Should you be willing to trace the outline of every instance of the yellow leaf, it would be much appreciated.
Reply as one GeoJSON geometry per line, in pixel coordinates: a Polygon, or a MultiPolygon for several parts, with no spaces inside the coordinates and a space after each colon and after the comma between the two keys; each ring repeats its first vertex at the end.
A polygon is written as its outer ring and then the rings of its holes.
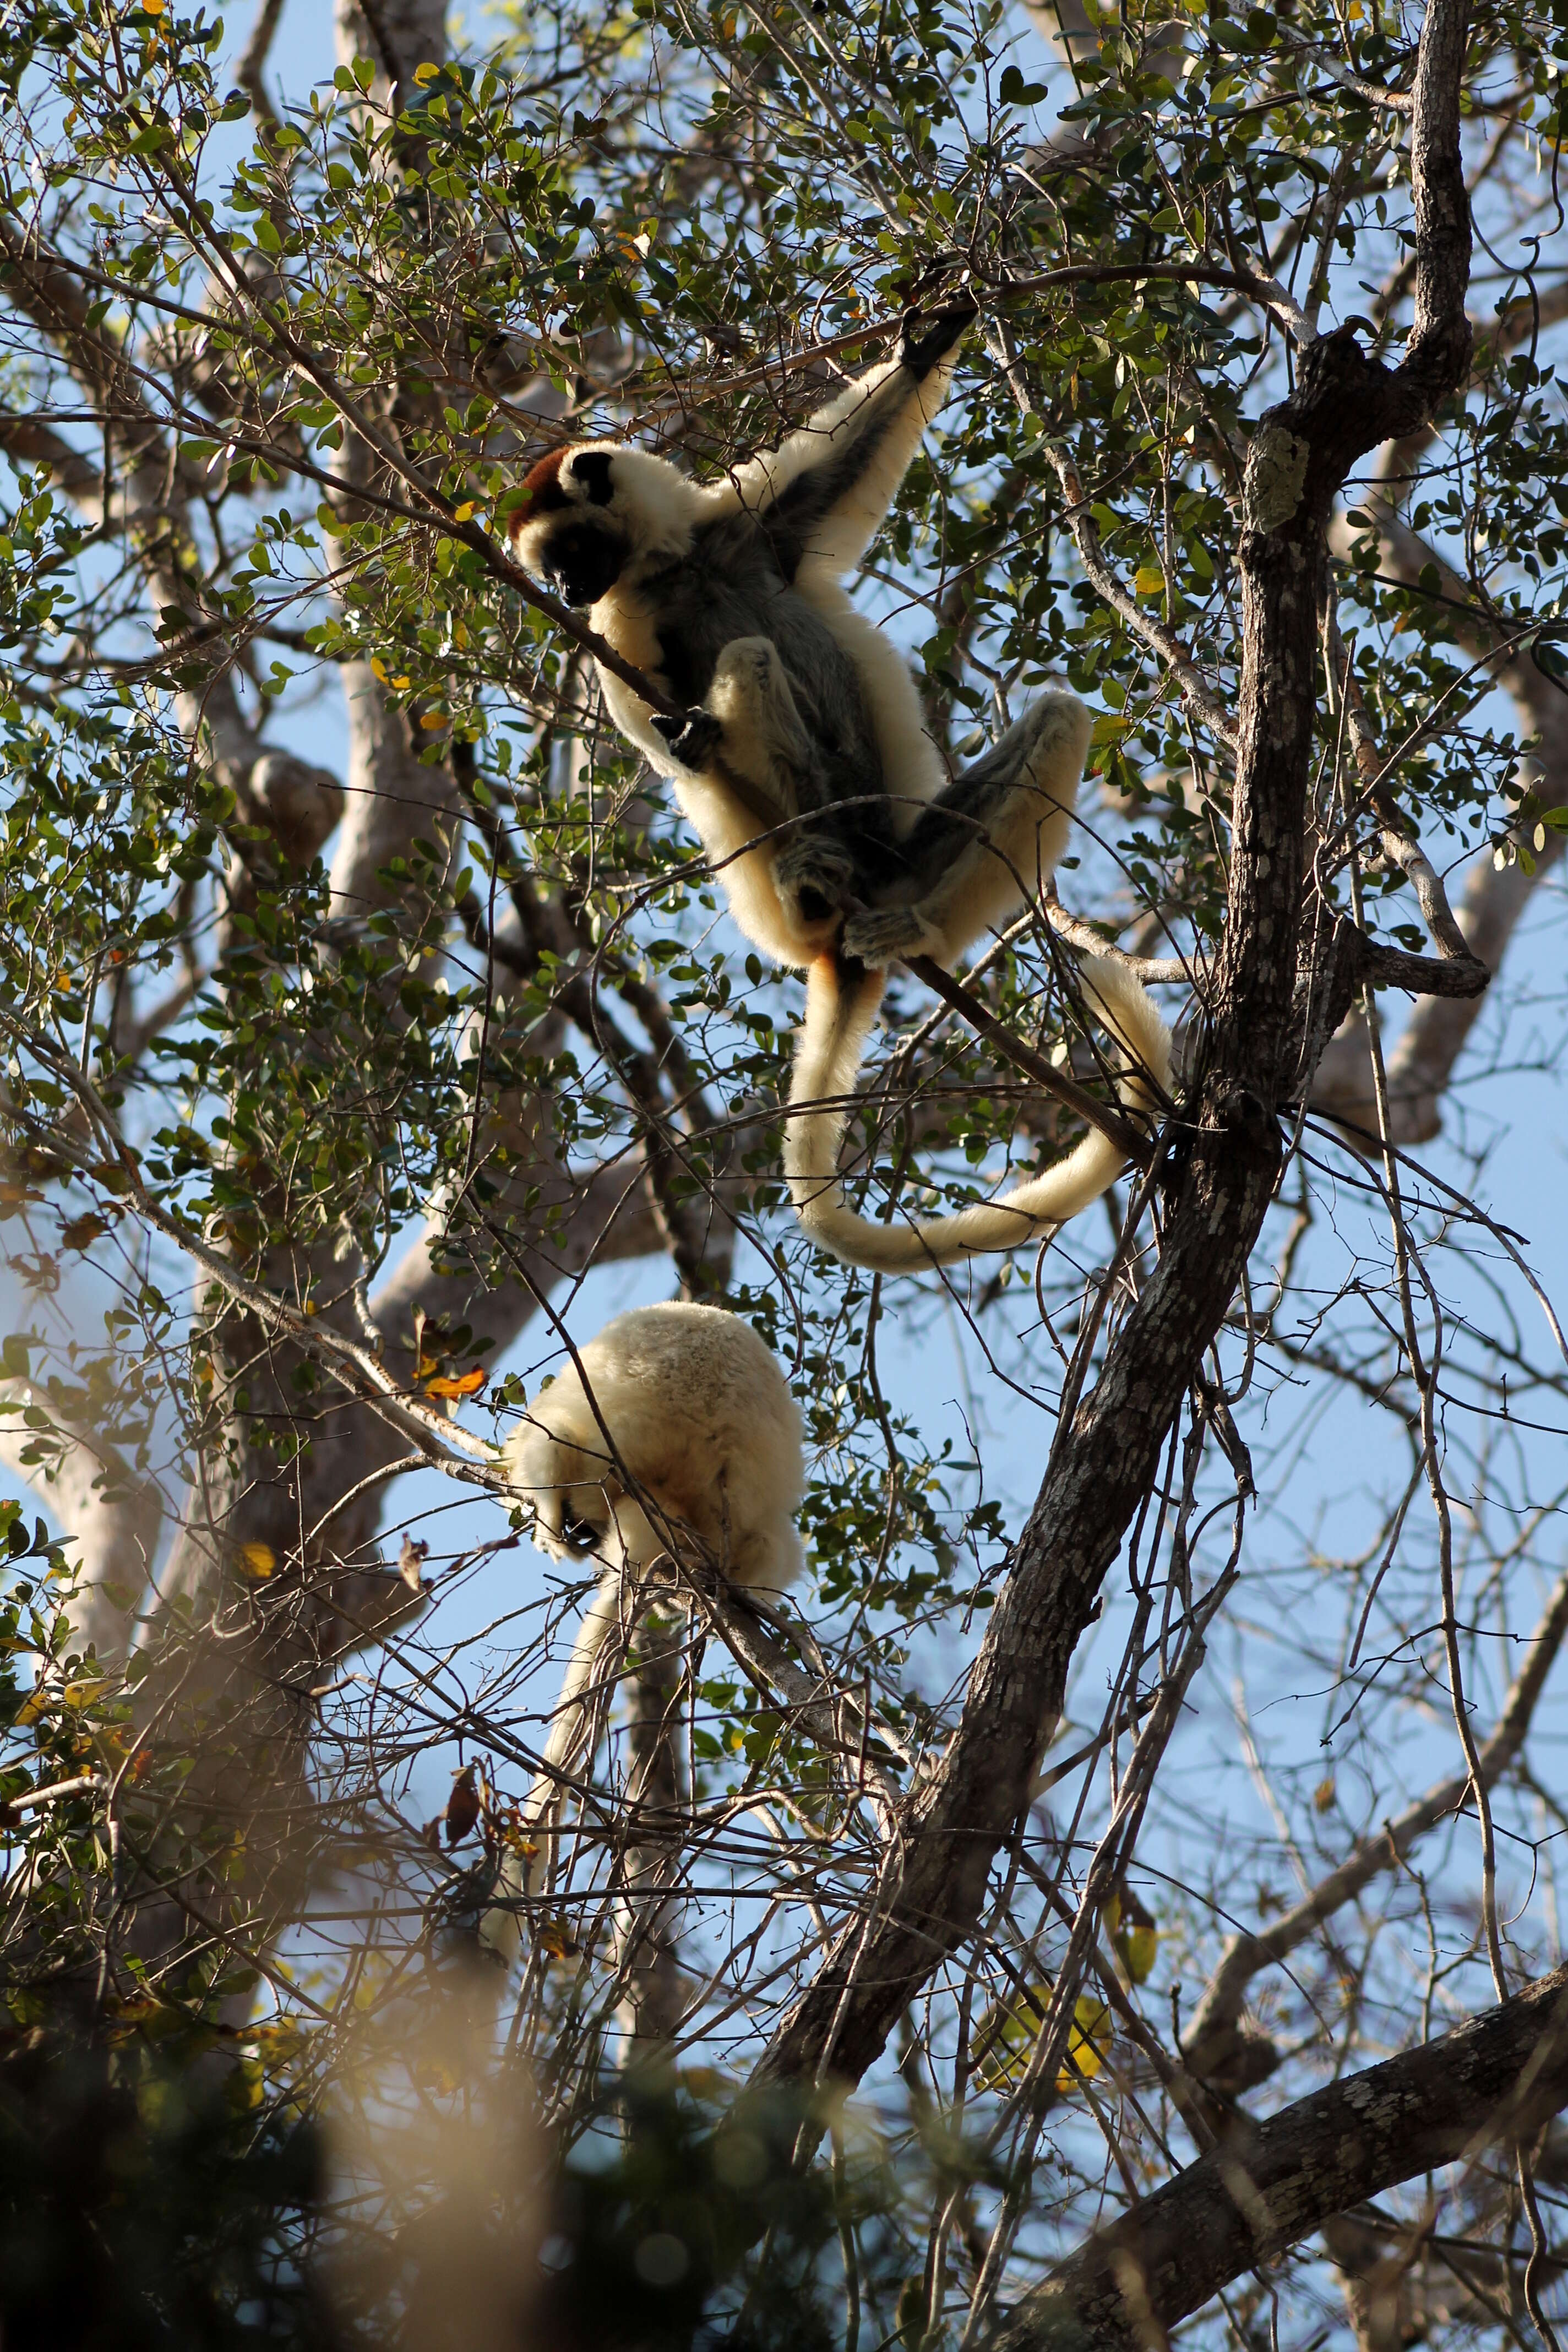
{"type": "Polygon", "coordinates": [[[984,2088],[994,2090],[1021,2078],[1026,2068],[1028,2057],[1037,2039],[1050,2000],[1051,1986],[1043,1980],[991,2005],[980,2021],[974,2042],[977,2078],[984,2088]]]}
{"type": "Polygon", "coordinates": [[[1335,1802],[1336,1784],[1334,1777],[1331,1774],[1320,1783],[1314,1791],[1313,1800],[1314,1810],[1321,1814],[1330,1811],[1335,1802]]]}
{"type": "Polygon", "coordinates": [[[471,519],[476,510],[475,502],[468,500],[461,503],[454,509],[454,521],[464,522],[471,519]]]}
{"type": "Polygon", "coordinates": [[[411,678],[407,674],[395,676],[389,682],[395,690],[403,691],[408,689],[411,684],[411,678]]]}
{"type": "Polygon", "coordinates": [[[573,1937],[563,1916],[556,1915],[542,1921],[536,1933],[535,1941],[537,1948],[545,1958],[555,1960],[568,1960],[579,1957],[582,1947],[573,1937]]]}
{"type": "Polygon", "coordinates": [[[426,85],[437,77],[441,69],[438,64],[433,62],[426,61],[417,66],[415,70],[414,79],[416,85],[423,87],[426,85]]]}
{"type": "Polygon", "coordinates": [[[263,2070],[259,2060],[241,2060],[226,2077],[224,2094],[226,2104],[237,2112],[244,2113],[258,2107],[265,2095],[263,2070]]]}
{"type": "Polygon", "coordinates": [[[142,0],[143,13],[153,17],[162,16],[164,12],[167,0],[142,0]]]}
{"type": "Polygon", "coordinates": [[[444,728],[449,721],[449,714],[443,710],[426,710],[420,717],[420,725],[423,730],[432,731],[444,728]]]}
{"type": "Polygon", "coordinates": [[[1163,594],[1165,583],[1163,571],[1159,565],[1151,563],[1141,566],[1135,574],[1134,584],[1137,591],[1141,595],[1152,596],[1163,594]]]}
{"type": "Polygon", "coordinates": [[[388,674],[384,665],[379,656],[373,656],[370,665],[374,676],[383,684],[388,683],[388,674]]]}
{"type": "Polygon", "coordinates": [[[263,1580],[271,1576],[277,1567],[277,1556],[271,1548],[260,1542],[252,1542],[240,1546],[238,1556],[240,1564],[245,1573],[258,1580],[263,1580]]]}
{"type": "Polygon", "coordinates": [[[1092,2080],[1102,2069],[1105,2053],[1110,2042],[1110,2012],[1106,2003],[1088,1993],[1079,1995],[1074,2005],[1074,2017],[1068,2038],[1068,2063],[1058,2074],[1057,2084],[1058,2091],[1069,2092],[1079,2081],[1092,2080]]]}
{"type": "Polygon", "coordinates": [[[1123,1952],[1129,1973],[1134,1983],[1144,1983],[1152,1970],[1158,1952],[1159,1930],[1152,1924],[1131,1927],[1125,1936],[1123,1952]]]}
{"type": "Polygon", "coordinates": [[[306,2045],[309,2032],[298,2019],[285,2015],[266,2023],[247,2028],[246,2039],[254,2045],[257,2057],[268,2071],[274,2072],[296,2059],[306,2045]]]}
{"type": "Polygon", "coordinates": [[[1158,1952],[1159,1932],[1154,1917],[1138,1897],[1124,1887],[1115,1890],[1105,1905],[1102,1916],[1115,1951],[1131,1983],[1143,1984],[1152,1970],[1158,1952]]]}
{"type": "Polygon", "coordinates": [[[476,1395],[484,1387],[488,1375],[483,1368],[476,1367],[461,1376],[438,1376],[429,1379],[426,1384],[427,1394],[443,1399],[458,1400],[476,1395]]]}
{"type": "Polygon", "coordinates": [[[28,1726],[38,1720],[47,1708],[50,1695],[47,1687],[41,1680],[22,1702],[14,1718],[14,1724],[18,1727],[28,1726]]]}

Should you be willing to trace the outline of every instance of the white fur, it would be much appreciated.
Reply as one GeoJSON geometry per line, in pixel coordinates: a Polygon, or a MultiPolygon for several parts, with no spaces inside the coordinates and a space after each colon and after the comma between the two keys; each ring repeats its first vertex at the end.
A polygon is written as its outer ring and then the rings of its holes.
{"type": "MultiPolygon", "coordinates": [[[[558,485],[570,504],[580,507],[585,517],[607,519],[629,539],[634,564],[646,567],[677,560],[689,551],[697,524],[730,509],[731,502],[722,492],[706,491],[685,478],[667,460],[627,445],[584,442],[570,445],[563,453],[558,485]],[[578,451],[614,450],[613,495],[607,505],[599,504],[571,473],[571,460],[578,451]]],[[[514,526],[513,547],[524,569],[539,571],[552,530],[561,523],[557,509],[514,526]]]]}
{"type": "MultiPolygon", "coordinates": [[[[859,563],[881,524],[923,435],[945,400],[956,362],[956,351],[931,371],[921,386],[914,387],[882,437],[854,493],[826,520],[797,575],[796,585],[814,603],[813,580],[833,583],[859,563]]],[[[896,358],[869,370],[816,412],[773,452],[763,452],[731,471],[729,478],[735,504],[758,511],[776,499],[795,478],[822,463],[836,444],[853,437],[857,419],[879,389],[898,373],[901,362],[896,358]]]]}
{"type": "MultiPolygon", "coordinates": [[[[880,974],[872,974],[856,998],[842,996],[830,960],[811,967],[806,1015],[795,1063],[784,1150],[785,1173],[802,1226],[821,1247],[854,1265],[887,1274],[913,1271],[1038,1240],[1080,1213],[1107,1189],[1122,1166],[1123,1156],[1109,1139],[1092,1129],[1065,1159],[1008,1192],[942,1219],[873,1224],[848,1208],[837,1171],[847,1106],[880,997],[880,974]]],[[[1154,1108],[1146,1076],[1169,1091],[1170,1034],[1142,985],[1113,960],[1087,958],[1079,971],[1085,994],[1135,1064],[1117,1086],[1122,1102],[1131,1108],[1154,1108]]]]}
{"type": "MultiPolygon", "coordinates": [[[[817,1097],[850,1094],[881,992],[880,974],[843,999],[830,957],[837,920],[810,925],[781,897],[775,878],[776,834],[795,803],[773,760],[781,700],[795,708],[781,666],[758,662],[759,639],[727,646],[703,707],[724,726],[724,766],[740,789],[676,760],[641,698],[601,671],[605,703],[616,725],[673,787],[726,890],[737,927],[773,960],[810,971],[806,1011],[793,1076],[785,1168],[803,1225],[825,1246],[850,1262],[894,1272],[1017,1244],[1079,1213],[1112,1181],[1121,1161],[1104,1138],[1092,1134],[1058,1168],[981,1210],[897,1228],[871,1224],[847,1209],[836,1172],[845,1112],[807,1109],[817,1097]]],[[[1089,716],[1074,696],[1047,694],[1021,724],[1036,727],[1013,793],[932,889],[888,892],[843,928],[844,952],[875,968],[900,955],[926,953],[950,967],[983,931],[1005,923],[1056,866],[1066,845],[1090,731],[1089,716]]],[[[952,379],[953,353],[900,399],[851,490],[825,520],[794,582],[842,646],[857,673],[876,738],[896,833],[908,835],[948,782],[909,667],[891,641],[849,602],[841,577],[863,557],[952,379]]],[[[780,446],[732,469],[726,483],[701,490],[648,454],[617,448],[607,514],[628,540],[634,557],[591,614],[592,625],[637,668],[658,668],[657,568],[688,549],[699,522],[743,508],[758,512],[856,433],[900,370],[895,359],[851,383],[780,446]]],[[[1169,1076],[1169,1037],[1152,1003],[1119,969],[1101,986],[1086,969],[1086,986],[1109,1022],[1163,1087],[1169,1076]]],[[[548,518],[519,538],[524,562],[542,552],[548,518]]],[[[562,483],[574,501],[588,497],[563,469],[562,483]]]]}
{"type": "MultiPolygon", "coordinates": [[[[536,1510],[535,1541],[557,1558],[574,1552],[563,1528],[574,1521],[594,1528],[603,1574],[579,1629],[524,1819],[535,1851],[525,1871],[503,1865],[503,1893],[538,1895],[548,1876],[563,1782],[591,1736],[602,1654],[616,1636],[629,1635],[637,1580],[660,1562],[714,1568],[745,1590],[775,1598],[799,1576],[805,1564],[794,1520],[805,1486],[799,1414],[780,1366],[750,1326],[724,1309],[672,1301],[627,1311],[611,1321],[537,1398],[505,1455],[514,1491],[536,1510]]],[[[515,1910],[499,1908],[486,1916],[484,1939],[509,1960],[521,1940],[515,1910]]]]}
{"type": "MultiPolygon", "coordinates": [[[[564,453],[559,483],[570,501],[619,527],[633,551],[622,577],[590,610],[590,625],[634,667],[652,675],[658,667],[656,595],[644,589],[646,575],[689,551],[698,525],[743,508],[760,511],[851,432],[867,402],[900,371],[894,359],[851,383],[773,451],[758,454],[713,487],[695,486],[667,460],[623,444],[573,444],[564,453]],[[570,460],[578,449],[614,447],[613,495],[607,506],[596,506],[570,475],[570,460]]],[[[797,572],[795,586],[837,638],[858,674],[879,742],[898,830],[906,831],[948,780],[942,760],[928,731],[910,667],[891,642],[852,605],[840,582],[867,551],[951,383],[956,354],[938,365],[900,407],[849,499],[826,520],[797,572]]],[[[607,709],[622,734],[674,785],[712,861],[731,859],[739,845],[728,825],[722,847],[711,835],[713,790],[688,803],[687,785],[703,782],[673,757],[646,703],[606,671],[599,670],[607,709]]],[[[783,928],[775,894],[766,883],[730,867],[725,877],[740,928],[772,958],[800,969],[819,949],[783,928]]],[[[558,511],[521,525],[513,543],[523,568],[539,571],[558,511]]],[[[718,678],[703,705],[720,718],[718,678]]]]}
{"type": "Polygon", "coordinates": [[[825,566],[813,565],[809,579],[804,564],[795,583],[798,592],[816,608],[855,667],[869,713],[882,762],[884,787],[892,798],[894,832],[903,835],[916,824],[921,808],[937,796],[948,781],[946,766],[929,730],[910,667],[894,643],[852,604],[845,590],[825,566]]]}

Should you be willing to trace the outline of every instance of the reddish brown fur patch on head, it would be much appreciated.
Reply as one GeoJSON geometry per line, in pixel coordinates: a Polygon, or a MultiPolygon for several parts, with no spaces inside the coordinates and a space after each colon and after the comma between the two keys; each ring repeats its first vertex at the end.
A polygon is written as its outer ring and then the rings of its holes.
{"type": "Polygon", "coordinates": [[[563,510],[571,502],[560,485],[560,473],[568,450],[559,447],[538,461],[530,470],[521,485],[527,499],[513,510],[509,522],[509,535],[514,541],[527,526],[541,515],[563,510]]]}

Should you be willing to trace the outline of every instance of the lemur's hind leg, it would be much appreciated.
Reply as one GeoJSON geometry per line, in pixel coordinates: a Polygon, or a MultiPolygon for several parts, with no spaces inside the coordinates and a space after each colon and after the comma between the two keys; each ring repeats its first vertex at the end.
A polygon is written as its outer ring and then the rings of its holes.
{"type": "Polygon", "coordinates": [[[881,904],[845,925],[843,951],[868,964],[882,965],[893,957],[920,952],[949,964],[982,932],[1008,919],[1055,867],[1066,846],[1091,727],[1089,711],[1070,694],[1050,693],[1041,698],[994,745],[925,808],[900,845],[906,870],[881,904]]]}

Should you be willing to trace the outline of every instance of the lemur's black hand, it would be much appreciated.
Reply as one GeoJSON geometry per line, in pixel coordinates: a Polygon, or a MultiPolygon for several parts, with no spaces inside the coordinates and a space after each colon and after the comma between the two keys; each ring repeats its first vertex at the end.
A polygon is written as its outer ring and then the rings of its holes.
{"type": "Polygon", "coordinates": [[[953,347],[977,314],[977,305],[966,298],[963,298],[933,313],[911,307],[902,321],[900,358],[902,364],[921,378],[953,347]]]}
{"type": "Polygon", "coordinates": [[[678,718],[654,714],[653,725],[668,743],[673,754],[685,767],[698,769],[720,744],[723,731],[721,722],[704,710],[697,708],[678,718]]]}

